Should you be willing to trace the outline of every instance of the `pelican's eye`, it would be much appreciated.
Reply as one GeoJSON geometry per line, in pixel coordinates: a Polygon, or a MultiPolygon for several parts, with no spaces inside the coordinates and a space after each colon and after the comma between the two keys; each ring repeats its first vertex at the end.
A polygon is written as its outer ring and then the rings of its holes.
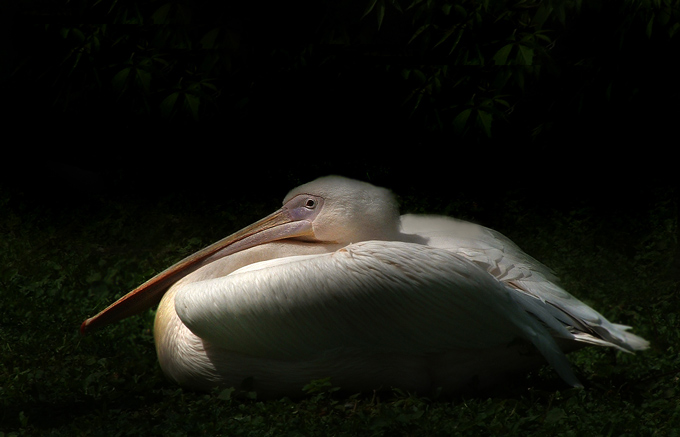
{"type": "Polygon", "coordinates": [[[315,199],[309,198],[305,201],[304,206],[309,209],[313,209],[317,206],[317,202],[315,199]]]}

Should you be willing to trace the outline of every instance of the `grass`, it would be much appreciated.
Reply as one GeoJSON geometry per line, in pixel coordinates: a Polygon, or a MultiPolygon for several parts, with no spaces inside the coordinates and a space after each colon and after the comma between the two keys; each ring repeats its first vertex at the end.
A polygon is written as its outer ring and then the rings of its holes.
{"type": "Polygon", "coordinates": [[[678,191],[660,185],[632,195],[636,205],[576,198],[565,202],[538,202],[525,192],[508,192],[495,198],[462,193],[451,199],[416,188],[399,192],[404,211],[447,213],[497,228],[557,272],[566,288],[614,321],[635,326],[634,332],[653,342],[650,350],[633,355],[591,347],[569,356],[586,389],[568,389],[548,367],[488,392],[450,397],[423,398],[396,390],[356,394],[342,392],[326,381],[313,382],[302,399],[258,400],[255,394],[237,399],[230,390],[199,393],[183,390],[165,379],[157,364],[152,335],[153,311],[131,318],[83,338],[77,333],[81,321],[175,260],[275,209],[277,196],[256,199],[232,197],[216,204],[181,193],[137,197],[118,192],[91,195],[79,194],[54,201],[14,188],[0,187],[0,289],[3,297],[0,318],[0,436],[21,435],[325,435],[590,435],[680,435],[680,357],[680,297],[678,293],[678,191]]]}

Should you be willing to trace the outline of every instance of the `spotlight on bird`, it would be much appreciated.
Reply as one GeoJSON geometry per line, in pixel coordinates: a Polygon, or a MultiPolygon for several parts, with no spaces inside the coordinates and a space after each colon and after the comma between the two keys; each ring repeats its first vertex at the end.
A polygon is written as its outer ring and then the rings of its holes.
{"type": "Polygon", "coordinates": [[[606,346],[629,352],[646,349],[649,342],[629,332],[630,327],[609,322],[606,318],[562,289],[551,271],[498,232],[467,222],[443,216],[401,215],[390,191],[344,177],[327,176],[295,188],[286,196],[280,209],[251,225],[203,249],[163,271],[82,324],[82,334],[148,309],[160,300],[153,329],[158,357],[163,373],[183,387],[208,390],[216,386],[239,387],[248,380],[260,396],[302,395],[302,387],[312,380],[329,377],[334,385],[353,391],[395,387],[423,394],[442,389],[447,393],[469,387],[472,381],[482,388],[548,362],[568,385],[581,386],[564,354],[585,345],[606,346]]]}

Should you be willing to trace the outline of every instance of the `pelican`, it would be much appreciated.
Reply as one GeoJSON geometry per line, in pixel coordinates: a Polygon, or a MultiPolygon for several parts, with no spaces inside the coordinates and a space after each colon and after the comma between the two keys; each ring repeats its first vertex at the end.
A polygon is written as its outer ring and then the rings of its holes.
{"type": "Polygon", "coordinates": [[[205,390],[218,386],[246,387],[265,397],[302,394],[302,387],[312,380],[329,377],[334,385],[355,391],[395,387],[419,393],[441,390],[452,392],[473,386],[484,387],[547,362],[569,386],[581,386],[564,353],[588,344],[632,352],[648,348],[648,341],[627,331],[631,328],[612,322],[562,289],[553,273],[500,233],[475,224],[443,216],[400,215],[392,192],[363,182],[330,175],[292,189],[276,212],[180,261],[81,324],[82,334],[152,307],[160,299],[153,329],[157,353],[162,372],[182,387],[205,390]]]}

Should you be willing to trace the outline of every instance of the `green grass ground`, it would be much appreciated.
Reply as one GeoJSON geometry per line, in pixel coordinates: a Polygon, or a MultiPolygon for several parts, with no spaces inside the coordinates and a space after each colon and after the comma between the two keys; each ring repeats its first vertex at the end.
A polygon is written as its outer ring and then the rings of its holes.
{"type": "Polygon", "coordinates": [[[190,193],[134,194],[123,191],[64,194],[56,200],[0,185],[0,420],[0,435],[255,435],[546,435],[602,436],[680,435],[680,357],[680,296],[678,292],[678,191],[659,185],[607,199],[570,197],[564,201],[538,202],[528,191],[506,191],[494,196],[471,192],[445,197],[418,187],[398,189],[404,211],[450,214],[496,228],[558,273],[565,288],[616,322],[635,326],[634,332],[652,341],[651,350],[633,355],[593,347],[569,355],[585,389],[568,389],[548,367],[489,392],[444,398],[424,398],[397,391],[348,395],[317,381],[305,398],[264,401],[232,398],[230,390],[201,393],[182,390],[163,377],[156,360],[151,329],[154,315],[151,311],[84,337],[77,334],[80,322],[172,262],[274,210],[290,184],[255,198],[225,196],[217,203],[191,197],[190,193]]]}

